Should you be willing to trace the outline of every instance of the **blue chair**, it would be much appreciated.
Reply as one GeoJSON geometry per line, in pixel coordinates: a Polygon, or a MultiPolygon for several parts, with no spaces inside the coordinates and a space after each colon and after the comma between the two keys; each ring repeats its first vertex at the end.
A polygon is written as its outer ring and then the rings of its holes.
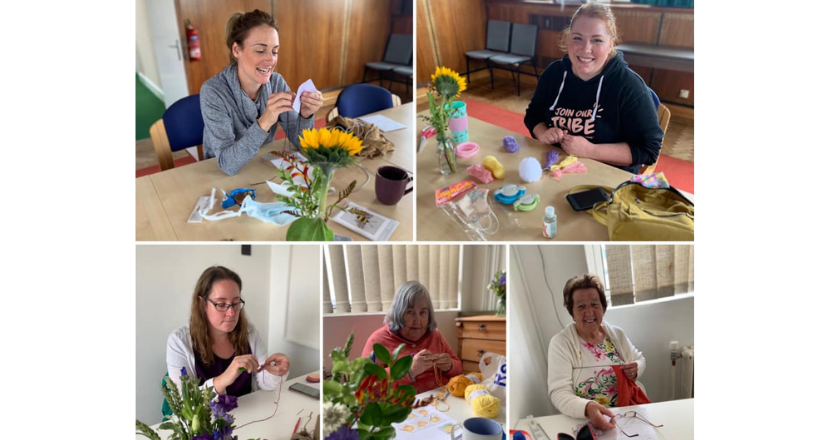
{"type": "Polygon", "coordinates": [[[173,168],[172,152],[195,146],[197,146],[199,160],[204,160],[203,145],[204,120],[203,122],[200,106],[200,95],[196,94],[178,100],[165,111],[161,119],[155,122],[150,129],[151,138],[162,171],[173,168]]]}
{"type": "Polygon", "coordinates": [[[333,120],[336,116],[340,116],[354,118],[401,105],[400,97],[391,93],[387,89],[374,85],[361,83],[350,85],[343,89],[338,96],[335,106],[327,115],[327,121],[333,120]]]}

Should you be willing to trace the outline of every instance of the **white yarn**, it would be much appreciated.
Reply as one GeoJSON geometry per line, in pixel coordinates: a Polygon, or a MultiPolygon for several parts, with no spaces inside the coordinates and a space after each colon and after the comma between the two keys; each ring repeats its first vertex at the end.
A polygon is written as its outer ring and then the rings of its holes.
{"type": "Polygon", "coordinates": [[[531,183],[536,181],[540,179],[542,175],[542,168],[540,162],[536,159],[532,157],[527,157],[522,160],[519,166],[519,173],[520,177],[524,182],[531,183]]]}

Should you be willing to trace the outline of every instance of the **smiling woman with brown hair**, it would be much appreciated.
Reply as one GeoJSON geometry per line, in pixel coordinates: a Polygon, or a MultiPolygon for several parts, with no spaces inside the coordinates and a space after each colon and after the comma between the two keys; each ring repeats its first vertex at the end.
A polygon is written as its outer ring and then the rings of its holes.
{"type": "Polygon", "coordinates": [[[280,45],[277,23],[272,16],[259,10],[243,14],[237,13],[230,18],[226,27],[226,42],[230,52],[230,65],[202,85],[200,93],[201,110],[205,126],[203,139],[206,157],[216,157],[221,170],[230,175],[234,175],[256,155],[262,145],[273,140],[277,131],[277,121],[283,128],[287,137],[295,147],[299,148],[298,137],[302,130],[313,128],[315,112],[322,106],[323,100],[320,92],[304,92],[302,96],[296,97],[281,75],[276,70],[280,45]],[[301,101],[299,114],[293,110],[292,105],[295,98],[301,101]]]}
{"type": "Polygon", "coordinates": [[[254,326],[248,322],[243,309],[245,302],[241,297],[242,281],[236,273],[222,266],[214,266],[206,269],[197,282],[192,298],[190,324],[174,331],[168,338],[167,351],[167,364],[169,377],[179,386],[183,368],[188,375],[198,376],[200,385],[214,387],[217,394],[240,396],[254,391],[256,386],[261,389],[272,390],[284,380],[290,366],[288,357],[278,352],[266,357],[266,348],[254,326]]]}
{"type": "Polygon", "coordinates": [[[413,385],[419,393],[436,388],[441,385],[437,381],[445,382],[462,372],[462,361],[455,355],[447,342],[437,329],[432,302],[428,290],[418,281],[409,281],[402,284],[396,292],[391,307],[384,320],[385,325],[373,333],[368,339],[364,347],[362,356],[367,357],[372,353],[374,344],[379,343],[392,353],[401,343],[406,344],[400,356],[413,355],[413,362],[409,374],[399,382],[413,385]]]}

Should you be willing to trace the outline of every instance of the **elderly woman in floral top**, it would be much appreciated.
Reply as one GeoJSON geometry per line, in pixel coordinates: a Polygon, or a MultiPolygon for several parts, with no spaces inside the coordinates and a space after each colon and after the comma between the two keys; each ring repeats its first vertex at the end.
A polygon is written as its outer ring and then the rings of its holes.
{"type": "Polygon", "coordinates": [[[564,304],[574,321],[551,339],[548,354],[548,389],[552,403],[563,414],[576,418],[588,418],[595,427],[604,430],[612,429],[615,425],[614,419],[608,420],[603,416],[614,417],[608,407],[616,407],[618,394],[617,377],[613,370],[612,365],[620,365],[623,375],[635,381],[645,368],[645,358],[633,345],[622,330],[602,321],[607,305],[603,284],[597,276],[586,274],[569,279],[564,288],[564,304]]]}

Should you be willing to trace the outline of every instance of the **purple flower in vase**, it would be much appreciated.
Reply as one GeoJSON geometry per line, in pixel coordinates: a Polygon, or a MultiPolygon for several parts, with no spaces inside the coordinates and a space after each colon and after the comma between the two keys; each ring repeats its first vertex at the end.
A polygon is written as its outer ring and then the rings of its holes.
{"type": "Polygon", "coordinates": [[[187,376],[187,374],[186,367],[182,367],[181,372],[181,377],[183,377],[187,376]]]}
{"type": "Polygon", "coordinates": [[[504,273],[502,273],[499,278],[499,284],[500,286],[504,286],[506,282],[506,274],[504,273]]]}
{"type": "Polygon", "coordinates": [[[341,426],[338,430],[326,438],[326,440],[359,440],[359,435],[358,431],[350,429],[350,427],[346,426],[341,426]]]}
{"type": "Polygon", "coordinates": [[[233,428],[229,425],[224,427],[213,431],[213,435],[212,440],[230,440],[234,438],[231,435],[233,428]]]}
{"type": "Polygon", "coordinates": [[[194,436],[190,439],[192,440],[214,440],[212,435],[210,434],[200,434],[202,435],[194,436]]]}
{"type": "Polygon", "coordinates": [[[215,418],[219,419],[223,419],[230,423],[232,420],[231,416],[227,413],[238,407],[237,401],[237,397],[229,395],[221,395],[215,400],[210,402],[211,411],[215,418]]]}

